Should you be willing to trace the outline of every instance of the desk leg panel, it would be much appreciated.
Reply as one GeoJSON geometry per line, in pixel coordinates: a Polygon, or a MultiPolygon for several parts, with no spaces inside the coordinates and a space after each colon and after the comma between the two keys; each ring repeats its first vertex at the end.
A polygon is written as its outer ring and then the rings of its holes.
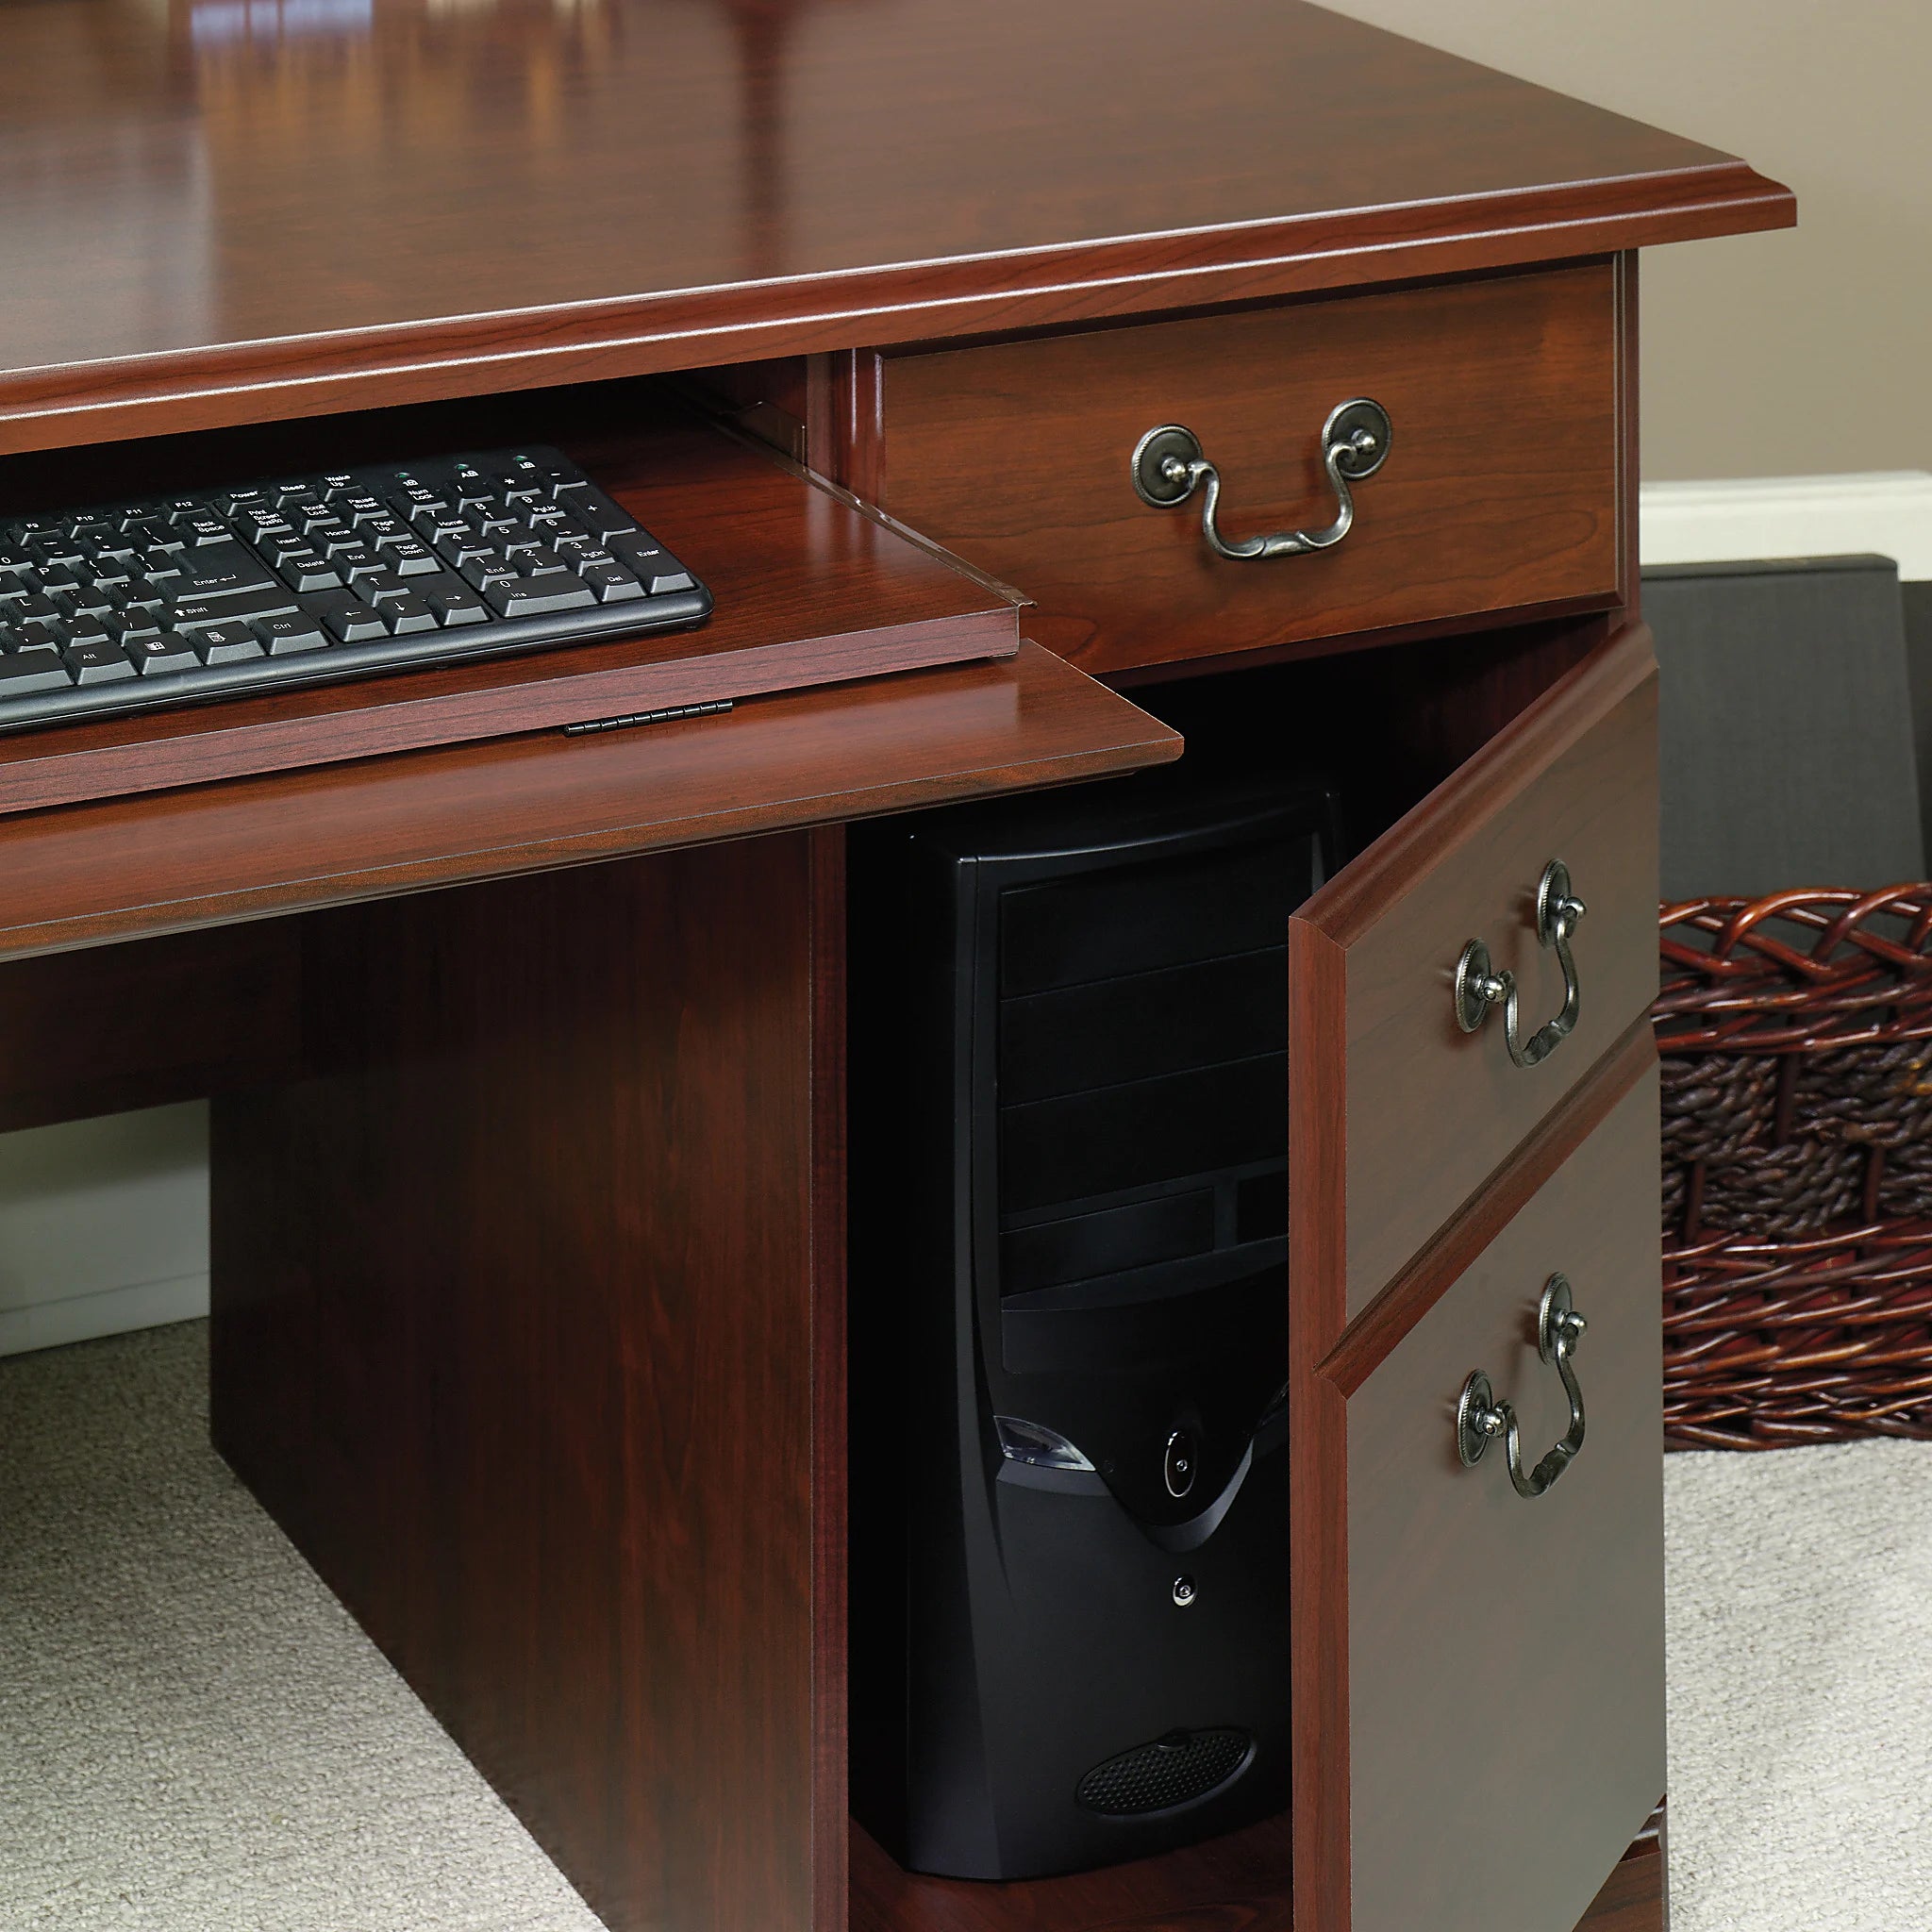
{"type": "Polygon", "coordinates": [[[844,1923],[842,1258],[839,1014],[842,885],[838,831],[774,836],[319,914],[302,922],[309,1078],[220,1100],[213,1127],[213,1409],[216,1444],[614,1932],[805,1932],[844,1923]]]}

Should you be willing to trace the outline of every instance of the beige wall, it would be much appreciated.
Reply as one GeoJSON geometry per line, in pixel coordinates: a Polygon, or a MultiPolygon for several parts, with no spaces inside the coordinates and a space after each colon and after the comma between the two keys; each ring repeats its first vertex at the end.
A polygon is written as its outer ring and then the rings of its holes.
{"type": "Polygon", "coordinates": [[[1932,468],[1932,0],[1328,0],[1339,10],[1734,153],[1797,192],[1799,230],[1649,250],[1642,266],[1643,472],[1649,480],[1932,468]]]}

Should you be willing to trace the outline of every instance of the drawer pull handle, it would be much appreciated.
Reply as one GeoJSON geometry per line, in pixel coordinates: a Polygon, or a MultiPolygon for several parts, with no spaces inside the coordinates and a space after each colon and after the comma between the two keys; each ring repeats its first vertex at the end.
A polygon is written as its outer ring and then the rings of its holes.
{"type": "Polygon", "coordinates": [[[1510,1402],[1495,1400],[1488,1376],[1479,1371],[1469,1375],[1461,1393],[1457,1415],[1457,1446],[1461,1463],[1470,1468],[1481,1460],[1491,1441],[1506,1437],[1509,1477],[1518,1494],[1531,1500],[1547,1492],[1583,1447],[1586,1424],[1583,1397],[1573,1363],[1576,1345],[1587,1324],[1573,1307],[1571,1285],[1561,1273],[1552,1274],[1544,1290],[1539,1312],[1538,1333],[1541,1359],[1557,1367],[1570,1403],[1570,1424],[1566,1434],[1526,1474],[1523,1466],[1518,1420],[1510,1402]]]}
{"type": "Polygon", "coordinates": [[[1520,1036],[1519,990],[1513,973],[1494,970],[1489,949],[1481,940],[1469,940],[1459,958],[1454,982],[1454,1004],[1457,1024],[1464,1033],[1474,1033],[1498,1003],[1504,1007],[1506,1043],[1512,1062],[1525,1069],[1541,1064],[1574,1029],[1580,1013],[1580,984],[1570,943],[1576,924],[1588,908],[1573,894],[1570,875],[1562,860],[1550,860],[1539,883],[1536,906],[1536,930],[1540,946],[1554,948],[1564,974],[1565,998],[1561,1010],[1525,1041],[1520,1036]]]}
{"type": "Polygon", "coordinates": [[[1330,525],[1319,530],[1293,530],[1231,541],[1222,534],[1217,522],[1222,478],[1193,432],[1178,425],[1158,425],[1142,436],[1133,452],[1131,472],[1137,493],[1153,508],[1172,508],[1184,502],[1204,484],[1202,522],[1207,541],[1218,556],[1232,560],[1251,560],[1317,552],[1337,545],[1351,529],[1356,512],[1350,485],[1373,475],[1387,458],[1392,433],[1389,413],[1374,400],[1358,397],[1337,406],[1322,427],[1321,449],[1324,466],[1338,501],[1338,512],[1330,525]]]}

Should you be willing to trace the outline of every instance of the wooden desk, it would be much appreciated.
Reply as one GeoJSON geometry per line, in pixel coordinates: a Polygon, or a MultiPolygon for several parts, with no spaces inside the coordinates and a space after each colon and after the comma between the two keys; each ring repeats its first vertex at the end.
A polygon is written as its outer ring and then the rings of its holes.
{"type": "Polygon", "coordinates": [[[1289,1],[608,0],[588,5],[57,0],[0,19],[0,511],[541,433],[583,454],[719,591],[705,632],[0,741],[0,999],[9,1124],[214,1091],[214,1423],[220,1446],[616,1932],[1168,1932],[1660,1925],[1659,1840],[1639,1834],[1663,1783],[1653,1173],[1654,674],[1636,609],[1635,249],[1790,222],[1791,196],[1734,159],[1289,1]],[[1096,777],[1180,754],[1167,712],[1225,677],[1269,743],[1321,752],[1352,786],[1365,849],[1292,922],[1290,1047],[1295,1749],[1292,1817],[1142,1866],[1032,1885],[964,1887],[903,1874],[846,1821],[842,822],[973,793],[1096,777]],[[1449,1452],[1464,1357],[1493,1359],[1536,1430],[1549,1391],[1523,1370],[1523,1289],[1557,1257],[1591,1280],[1595,1433],[1574,1480],[1535,1512],[1449,1452]],[[1389,406],[1394,450],[1333,552],[1243,564],[1212,556],[1195,516],[1137,500],[1127,457],[1144,428],[1185,422],[1224,471],[1236,533],[1325,521],[1322,418],[1361,392],[1389,406]],[[1463,940],[1483,935],[1536,1020],[1564,997],[1527,901],[1556,855],[1590,902],[1579,1027],[1540,1068],[1511,1066],[1499,1022],[1457,1033],[1447,983],[1463,940]],[[562,723],[728,696],[733,713],[578,740],[562,723]],[[728,420],[694,419],[652,378],[675,375],[728,420]]]}

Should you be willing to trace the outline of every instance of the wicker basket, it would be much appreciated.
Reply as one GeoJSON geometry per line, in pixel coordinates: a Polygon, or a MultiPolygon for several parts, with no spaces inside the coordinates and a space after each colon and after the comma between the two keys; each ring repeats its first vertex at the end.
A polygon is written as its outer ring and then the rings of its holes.
{"type": "Polygon", "coordinates": [[[1663,1058],[1665,1424],[1670,1447],[1766,1448],[1882,1434],[1932,1440],[1932,883],[1875,891],[1790,891],[1761,900],[1707,899],[1661,908],[1662,991],[1656,1022],[1663,1058]]]}

